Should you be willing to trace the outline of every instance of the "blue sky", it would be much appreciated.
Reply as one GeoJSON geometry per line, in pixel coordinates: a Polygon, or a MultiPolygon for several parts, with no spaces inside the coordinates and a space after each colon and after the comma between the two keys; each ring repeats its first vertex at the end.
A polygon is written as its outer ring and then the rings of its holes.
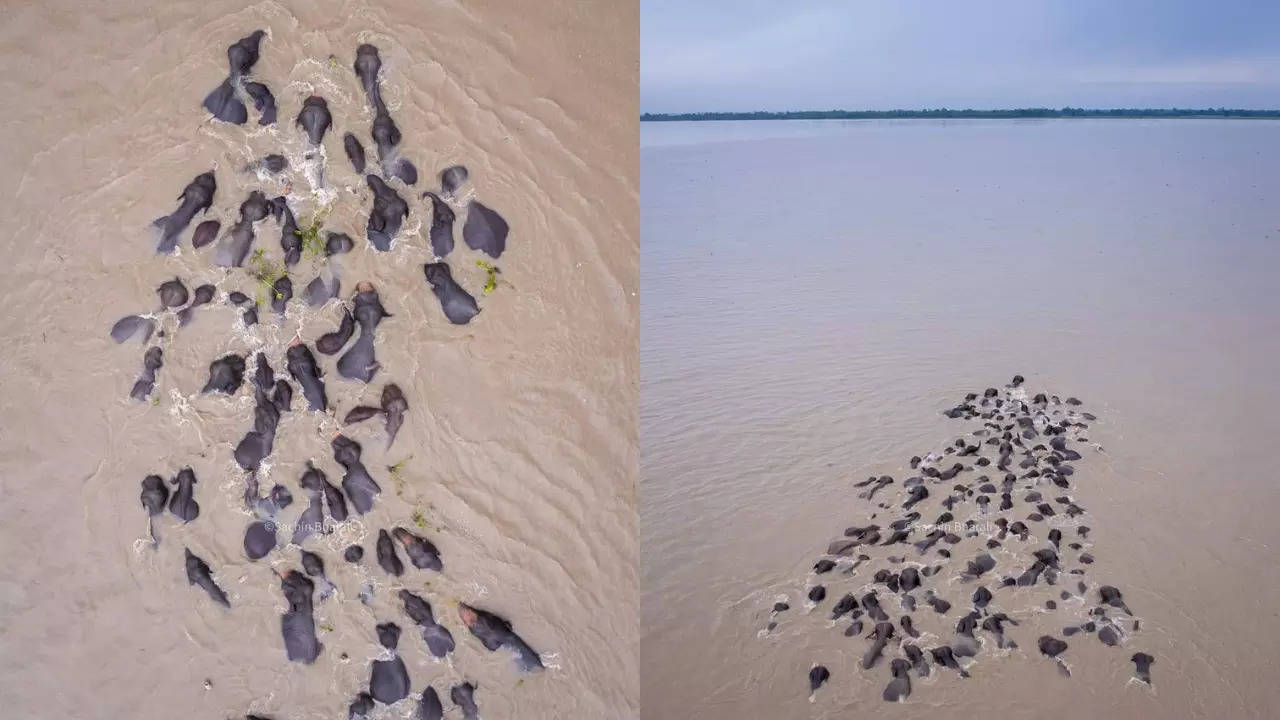
{"type": "Polygon", "coordinates": [[[641,0],[641,109],[647,112],[723,110],[1053,107],[1209,107],[1280,108],[1280,3],[1275,0],[977,0],[641,0]]]}

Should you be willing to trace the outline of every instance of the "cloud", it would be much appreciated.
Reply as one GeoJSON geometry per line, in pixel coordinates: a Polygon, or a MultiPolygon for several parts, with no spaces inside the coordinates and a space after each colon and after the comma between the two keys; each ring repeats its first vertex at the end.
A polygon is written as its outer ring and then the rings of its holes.
{"type": "Polygon", "coordinates": [[[641,107],[647,111],[733,110],[819,108],[1009,107],[1034,105],[1113,106],[1124,105],[1274,107],[1280,94],[1280,69],[1272,29],[1280,25],[1280,4],[1225,0],[1210,4],[1188,0],[1072,0],[974,0],[964,3],[917,0],[812,0],[804,2],[642,0],[641,107]]]}
{"type": "Polygon", "coordinates": [[[1198,85],[1266,84],[1274,82],[1280,70],[1280,62],[1273,61],[1224,60],[1205,63],[1192,63],[1123,67],[1105,67],[1087,68],[1073,75],[1076,81],[1086,83],[1181,84],[1198,85]]]}

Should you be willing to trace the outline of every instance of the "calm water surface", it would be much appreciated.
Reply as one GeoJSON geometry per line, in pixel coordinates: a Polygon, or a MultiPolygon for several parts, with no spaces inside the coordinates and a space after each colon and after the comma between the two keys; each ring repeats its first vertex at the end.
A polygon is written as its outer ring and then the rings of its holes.
{"type": "Polygon", "coordinates": [[[1280,247],[1280,122],[1197,120],[908,121],[643,123],[641,215],[642,708],[645,718],[840,717],[875,711],[886,717],[931,718],[941,711],[1009,717],[1266,717],[1280,699],[1269,669],[1280,651],[1280,583],[1272,554],[1280,547],[1280,492],[1272,476],[1280,383],[1280,292],[1275,284],[1280,247]],[[1090,432],[1106,451],[1079,468],[1076,496],[1091,511],[1097,576],[1120,586],[1144,625],[1122,649],[1080,640],[1070,680],[1059,676],[1035,652],[1035,629],[1012,630],[1023,649],[982,661],[969,681],[937,676],[900,706],[879,699],[888,671],[853,669],[866,644],[828,628],[822,612],[799,616],[771,636],[757,636],[776,597],[787,593],[796,607],[810,565],[831,539],[872,509],[850,485],[872,473],[902,473],[904,461],[955,438],[957,428],[939,414],[965,392],[1003,383],[1019,372],[1033,390],[1080,396],[1102,419],[1090,432]],[[1156,656],[1154,690],[1127,683],[1138,649],[1156,656]],[[810,704],[805,673],[820,659],[832,668],[832,682],[810,704]]]}

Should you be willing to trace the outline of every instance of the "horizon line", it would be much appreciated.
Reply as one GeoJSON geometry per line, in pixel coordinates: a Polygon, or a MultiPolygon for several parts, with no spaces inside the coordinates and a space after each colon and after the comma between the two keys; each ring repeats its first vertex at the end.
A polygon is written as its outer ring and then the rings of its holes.
{"type": "Polygon", "coordinates": [[[1132,107],[1090,108],[1066,106],[1061,108],[1037,107],[993,108],[984,109],[943,107],[914,109],[864,110],[831,109],[825,110],[785,110],[662,112],[641,112],[640,121],[685,120],[762,119],[818,119],[865,118],[872,119],[954,117],[996,118],[1005,117],[1185,117],[1201,117],[1280,118],[1280,109],[1259,109],[1216,107],[1201,108],[1157,107],[1132,107]]]}

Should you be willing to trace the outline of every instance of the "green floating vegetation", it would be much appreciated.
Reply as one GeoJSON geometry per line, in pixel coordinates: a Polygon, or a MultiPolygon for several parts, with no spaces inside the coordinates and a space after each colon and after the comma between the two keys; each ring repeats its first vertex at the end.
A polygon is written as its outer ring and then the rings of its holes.
{"type": "Polygon", "coordinates": [[[256,299],[259,305],[264,305],[263,296],[282,300],[282,295],[275,290],[275,282],[286,275],[286,271],[283,265],[279,265],[266,258],[264,249],[260,248],[254,251],[250,258],[250,273],[259,285],[259,292],[256,299]]]}
{"type": "Polygon", "coordinates": [[[295,230],[295,234],[302,240],[302,246],[305,253],[308,257],[318,257],[325,254],[325,244],[321,239],[320,233],[324,225],[324,221],[328,214],[330,208],[326,207],[318,211],[312,218],[305,228],[301,227],[295,230]]]}
{"type": "Polygon", "coordinates": [[[327,631],[325,632],[330,632],[334,631],[334,626],[327,624],[321,624],[317,626],[322,630],[327,631]]]}
{"type": "Polygon", "coordinates": [[[388,468],[389,473],[396,486],[396,493],[398,497],[403,494],[404,486],[404,480],[401,472],[407,464],[414,456],[411,455],[388,468]]]}
{"type": "Polygon", "coordinates": [[[483,260],[476,260],[476,265],[487,271],[487,280],[482,292],[485,296],[489,294],[497,287],[497,275],[501,272],[499,268],[483,260]]]}

